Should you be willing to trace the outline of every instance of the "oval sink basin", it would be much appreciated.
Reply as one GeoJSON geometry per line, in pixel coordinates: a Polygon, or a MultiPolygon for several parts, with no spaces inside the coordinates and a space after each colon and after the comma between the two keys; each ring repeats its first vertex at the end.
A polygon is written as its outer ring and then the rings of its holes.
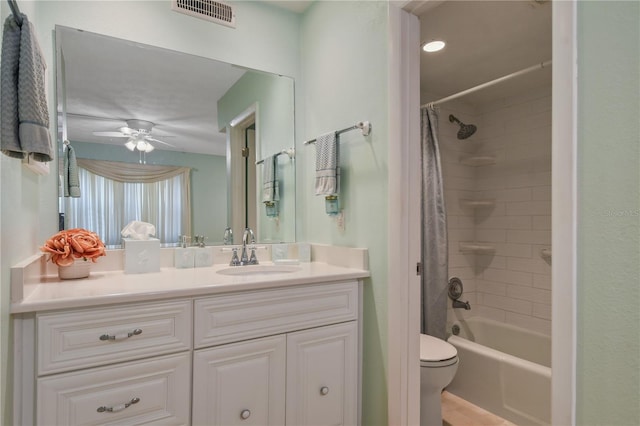
{"type": "Polygon", "coordinates": [[[279,274],[295,272],[300,270],[300,266],[290,265],[259,265],[236,266],[230,267],[217,271],[218,274],[227,275],[260,275],[279,274]]]}

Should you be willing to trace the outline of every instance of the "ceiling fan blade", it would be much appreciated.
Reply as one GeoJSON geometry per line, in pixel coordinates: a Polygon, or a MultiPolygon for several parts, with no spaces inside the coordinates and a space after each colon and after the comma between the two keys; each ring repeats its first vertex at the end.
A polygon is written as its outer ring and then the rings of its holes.
{"type": "Polygon", "coordinates": [[[154,138],[152,137],[147,137],[144,139],[148,141],[160,143],[168,146],[176,148],[175,147],[175,146],[171,144],[165,142],[154,138]]]}
{"type": "Polygon", "coordinates": [[[138,133],[136,130],[125,126],[120,128],[119,129],[119,130],[122,134],[127,135],[133,135],[138,133]]]}
{"type": "Polygon", "coordinates": [[[106,131],[108,132],[92,132],[92,134],[96,136],[115,137],[129,137],[129,135],[118,132],[110,131],[106,131]]]}

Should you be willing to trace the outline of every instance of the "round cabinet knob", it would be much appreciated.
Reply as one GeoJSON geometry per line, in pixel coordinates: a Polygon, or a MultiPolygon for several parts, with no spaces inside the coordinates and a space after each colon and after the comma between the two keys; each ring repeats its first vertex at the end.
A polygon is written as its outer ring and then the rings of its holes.
{"type": "Polygon", "coordinates": [[[320,390],[320,394],[323,395],[327,395],[329,392],[329,388],[325,386],[323,386],[320,390]]]}
{"type": "Polygon", "coordinates": [[[244,410],[242,410],[242,412],[240,414],[241,419],[245,420],[249,418],[251,414],[250,410],[246,409],[244,410]]]}

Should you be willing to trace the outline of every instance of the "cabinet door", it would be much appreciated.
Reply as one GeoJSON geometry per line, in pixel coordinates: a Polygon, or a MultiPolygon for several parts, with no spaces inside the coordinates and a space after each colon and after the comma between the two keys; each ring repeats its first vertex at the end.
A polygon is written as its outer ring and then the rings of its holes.
{"type": "Polygon", "coordinates": [[[357,357],[358,350],[357,341],[357,321],[287,334],[287,392],[286,425],[355,425],[357,421],[358,364],[357,357]]]}
{"type": "Polygon", "coordinates": [[[110,366],[60,374],[38,379],[37,384],[38,397],[37,410],[37,425],[144,425],[148,424],[177,425],[189,425],[190,409],[190,385],[191,361],[189,352],[110,366]]]}
{"type": "Polygon", "coordinates": [[[285,401],[286,341],[284,335],[253,340],[194,351],[193,410],[193,426],[232,425],[283,425],[285,418],[284,405],[285,401]]]}

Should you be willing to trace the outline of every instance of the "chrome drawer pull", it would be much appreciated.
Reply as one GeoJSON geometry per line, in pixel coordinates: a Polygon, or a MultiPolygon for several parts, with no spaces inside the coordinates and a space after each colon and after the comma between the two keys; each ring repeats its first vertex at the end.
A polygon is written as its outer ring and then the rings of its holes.
{"type": "Polygon", "coordinates": [[[241,420],[242,419],[244,420],[249,418],[251,414],[250,410],[246,409],[240,413],[241,420]]]}
{"type": "Polygon", "coordinates": [[[142,334],[142,329],[138,328],[125,334],[114,335],[106,334],[101,335],[99,338],[102,341],[107,341],[124,339],[129,338],[133,336],[142,334]]]}
{"type": "Polygon", "coordinates": [[[97,412],[118,412],[123,410],[134,404],[138,403],[141,399],[137,397],[133,397],[129,402],[110,407],[102,406],[97,409],[97,412]]]}
{"type": "Polygon", "coordinates": [[[323,395],[327,395],[329,392],[329,388],[325,386],[323,386],[320,390],[320,394],[323,395]]]}

